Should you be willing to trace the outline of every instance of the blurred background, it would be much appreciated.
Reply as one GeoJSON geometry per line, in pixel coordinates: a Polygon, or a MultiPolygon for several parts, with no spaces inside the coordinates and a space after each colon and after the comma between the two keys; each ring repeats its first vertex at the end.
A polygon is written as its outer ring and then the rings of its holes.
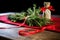
{"type": "Polygon", "coordinates": [[[60,5],[58,4],[60,4],[59,0],[0,0],[0,13],[7,12],[19,12],[27,10],[28,8],[33,6],[34,3],[38,5],[36,6],[38,6],[42,7],[43,5],[43,3],[44,1],[51,2],[51,5],[54,6],[55,10],[55,11],[51,13],[54,15],[60,15],[60,5]]]}

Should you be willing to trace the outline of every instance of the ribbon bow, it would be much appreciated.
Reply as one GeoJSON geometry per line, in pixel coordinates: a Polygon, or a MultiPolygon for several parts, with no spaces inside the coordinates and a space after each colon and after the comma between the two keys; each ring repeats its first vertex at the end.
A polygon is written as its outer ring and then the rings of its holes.
{"type": "MultiPolygon", "coordinates": [[[[55,11],[55,9],[53,9],[53,6],[49,6],[47,9],[48,9],[52,11],[55,11]]],[[[43,7],[40,9],[42,12],[46,10],[46,9],[45,7],[43,7]]]]}

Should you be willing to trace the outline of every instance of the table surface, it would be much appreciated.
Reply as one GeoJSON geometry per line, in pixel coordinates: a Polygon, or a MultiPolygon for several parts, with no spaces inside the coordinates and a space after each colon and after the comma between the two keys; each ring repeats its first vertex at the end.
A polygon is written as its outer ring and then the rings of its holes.
{"type": "MultiPolygon", "coordinates": [[[[14,39],[13,40],[60,40],[60,33],[58,33],[50,31],[46,31],[32,35],[26,37],[22,36],[18,37],[14,39]]],[[[12,39],[7,38],[3,37],[0,37],[0,40],[12,40],[12,39]]],[[[10,35],[9,34],[9,36],[10,36],[10,35]]]]}
{"type": "Polygon", "coordinates": [[[19,38],[13,40],[60,40],[60,33],[53,32],[49,31],[45,31],[43,32],[39,33],[26,37],[22,37],[24,36],[21,37],[17,37],[19,38]]]}
{"type": "MultiPolygon", "coordinates": [[[[22,27],[18,28],[14,28],[8,29],[0,29],[0,36],[4,37],[15,40],[60,40],[60,33],[49,31],[46,30],[43,32],[32,35],[26,37],[19,35],[18,34],[18,30],[25,29],[22,27]]],[[[3,22],[2,26],[0,21],[0,28],[1,26],[4,27],[4,26],[8,28],[8,27],[13,26],[15,25],[12,25],[8,26],[8,24],[4,24],[3,22]]],[[[59,17],[60,17],[60,16],[56,16],[59,17]]]]}

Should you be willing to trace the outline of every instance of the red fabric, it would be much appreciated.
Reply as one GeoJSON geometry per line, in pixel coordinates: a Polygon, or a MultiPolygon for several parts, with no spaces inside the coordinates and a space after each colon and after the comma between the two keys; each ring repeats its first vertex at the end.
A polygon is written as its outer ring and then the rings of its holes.
{"type": "Polygon", "coordinates": [[[60,32],[60,17],[52,17],[52,19],[51,20],[55,23],[51,25],[47,25],[40,28],[35,26],[31,27],[25,24],[21,23],[13,22],[7,19],[9,18],[6,16],[0,16],[0,21],[2,21],[9,24],[13,24],[19,26],[23,26],[29,28],[39,29],[44,31],[44,29],[50,30],[58,32],[60,32]]]}
{"type": "Polygon", "coordinates": [[[18,34],[19,32],[19,35],[25,36],[29,36],[33,34],[35,34],[39,32],[43,32],[45,28],[45,27],[41,29],[38,29],[26,28],[22,30],[19,30],[18,34]]]}
{"type": "Polygon", "coordinates": [[[37,32],[38,31],[39,33],[40,30],[33,29],[29,28],[21,30],[17,33],[19,33],[19,35],[28,36],[37,32]],[[30,31],[29,32],[29,30],[30,30],[30,31]]]}
{"type": "Polygon", "coordinates": [[[51,19],[54,23],[54,24],[47,27],[45,28],[48,30],[59,32],[60,32],[60,17],[52,17],[52,19],[51,19]]]}
{"type": "MultiPolygon", "coordinates": [[[[53,8],[53,6],[51,6],[47,8],[50,10],[53,11],[55,11],[53,8]]],[[[44,7],[43,7],[40,9],[42,12],[46,10],[46,8],[44,7]]]]}
{"type": "Polygon", "coordinates": [[[13,22],[8,19],[8,16],[4,15],[5,16],[0,16],[0,21],[4,22],[4,23],[16,25],[20,27],[20,26],[30,28],[36,28],[36,29],[40,27],[33,26],[35,27],[31,27],[25,24],[16,22],[13,22]]]}
{"type": "Polygon", "coordinates": [[[4,22],[8,24],[11,24],[19,26],[25,25],[22,23],[13,22],[8,19],[8,16],[4,15],[2,16],[0,16],[0,21],[4,22]]]}

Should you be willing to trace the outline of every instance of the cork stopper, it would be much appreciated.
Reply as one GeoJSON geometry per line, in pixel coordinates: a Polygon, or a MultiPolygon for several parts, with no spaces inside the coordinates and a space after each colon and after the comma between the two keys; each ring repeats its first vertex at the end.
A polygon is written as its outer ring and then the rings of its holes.
{"type": "Polygon", "coordinates": [[[49,7],[51,3],[49,2],[44,2],[44,7],[47,8],[49,7]]]}

